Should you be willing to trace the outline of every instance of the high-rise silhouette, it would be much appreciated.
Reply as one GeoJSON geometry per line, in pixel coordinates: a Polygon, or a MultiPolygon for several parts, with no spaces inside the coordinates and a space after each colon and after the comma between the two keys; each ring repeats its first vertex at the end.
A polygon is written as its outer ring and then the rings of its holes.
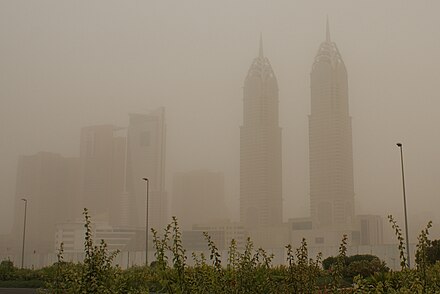
{"type": "Polygon", "coordinates": [[[281,151],[281,130],[278,117],[278,87],[276,78],[268,58],[264,57],[262,40],[260,36],[259,56],[255,58],[249,70],[244,83],[243,124],[240,129],[240,220],[248,228],[257,228],[263,226],[275,225],[282,222],[282,174],[281,151]]]}
{"type": "Polygon", "coordinates": [[[144,226],[146,218],[146,189],[145,182],[142,178],[149,178],[149,210],[148,215],[150,227],[160,230],[166,226],[167,222],[167,194],[165,190],[165,153],[166,139],[165,108],[162,107],[147,114],[130,114],[128,130],[126,174],[126,189],[128,193],[127,211],[129,212],[129,216],[123,216],[122,219],[128,219],[131,226],[144,226]]]}
{"type": "Polygon", "coordinates": [[[343,61],[335,43],[331,41],[329,27],[327,19],[326,38],[320,46],[311,71],[311,114],[309,118],[309,146],[311,214],[313,227],[319,229],[332,229],[337,230],[350,229],[354,218],[354,195],[352,137],[351,117],[349,115],[347,72],[343,61]]]}

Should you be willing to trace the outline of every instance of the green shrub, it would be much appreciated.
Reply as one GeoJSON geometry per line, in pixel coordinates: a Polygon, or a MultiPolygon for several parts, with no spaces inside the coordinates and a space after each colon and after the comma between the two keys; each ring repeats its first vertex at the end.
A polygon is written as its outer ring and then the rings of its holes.
{"type": "MultiPolygon", "coordinates": [[[[381,261],[377,256],[366,254],[360,255],[344,256],[342,263],[343,264],[342,277],[347,280],[351,282],[355,276],[359,275],[364,278],[372,276],[376,273],[388,272],[389,270],[384,261],[381,261]]],[[[337,257],[328,257],[322,261],[324,270],[329,270],[333,268],[337,263],[337,257]]]]}
{"type": "Polygon", "coordinates": [[[4,281],[15,280],[16,278],[16,274],[17,270],[14,266],[12,261],[8,260],[4,260],[0,262],[0,281],[4,281]]]}

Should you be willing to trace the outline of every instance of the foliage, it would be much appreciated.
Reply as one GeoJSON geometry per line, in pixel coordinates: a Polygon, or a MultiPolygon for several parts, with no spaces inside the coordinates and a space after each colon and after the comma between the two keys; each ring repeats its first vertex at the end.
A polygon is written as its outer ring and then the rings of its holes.
{"type": "Polygon", "coordinates": [[[437,240],[432,240],[428,245],[426,255],[427,253],[427,262],[431,265],[435,264],[438,261],[440,261],[440,239],[435,239],[437,240]]]}
{"type": "Polygon", "coordinates": [[[112,264],[117,252],[109,252],[104,241],[95,246],[92,236],[91,223],[87,210],[84,210],[85,222],[84,261],[80,263],[64,262],[63,257],[63,244],[59,249],[57,262],[51,266],[38,270],[18,269],[8,260],[0,262],[0,282],[11,282],[22,283],[25,279],[28,286],[37,281],[45,281],[45,293],[211,293],[440,293],[440,263],[433,264],[430,260],[430,249],[439,245],[428,239],[431,221],[418,237],[415,269],[407,269],[406,262],[404,240],[398,225],[391,216],[389,217],[399,243],[402,271],[390,271],[378,257],[371,255],[359,255],[347,256],[347,236],[343,236],[337,257],[328,257],[321,263],[321,253],[315,258],[309,258],[307,242],[303,239],[299,248],[295,249],[290,245],[286,246],[286,264],[277,266],[272,265],[273,255],[260,248],[256,249],[251,239],[248,238],[243,249],[239,251],[236,241],[232,240],[227,254],[227,258],[223,259],[217,246],[208,233],[204,233],[207,245],[208,255],[192,253],[193,266],[187,265],[187,254],[182,244],[182,235],[176,218],[167,226],[161,235],[152,229],[156,260],[150,266],[134,267],[123,270],[112,264]]]}
{"type": "Polygon", "coordinates": [[[7,288],[11,287],[24,288],[37,288],[43,286],[44,272],[41,270],[23,269],[15,267],[12,261],[8,260],[4,260],[0,262],[0,287],[4,287],[7,288]]]}
{"type": "Polygon", "coordinates": [[[112,261],[118,253],[118,251],[110,253],[107,248],[106,244],[102,239],[99,245],[95,245],[92,236],[92,232],[91,219],[86,208],[83,213],[85,220],[85,237],[84,246],[85,258],[83,263],[76,263],[64,262],[63,257],[63,244],[61,244],[58,254],[58,261],[51,268],[47,270],[49,274],[47,278],[46,288],[52,293],[116,293],[118,288],[124,288],[120,283],[121,271],[119,267],[112,267],[112,261]]]}
{"type": "Polygon", "coordinates": [[[166,228],[163,237],[159,237],[157,231],[153,230],[153,241],[156,251],[155,255],[157,260],[154,270],[155,277],[161,287],[157,292],[176,293],[312,293],[318,291],[318,278],[321,273],[320,254],[316,260],[308,258],[307,245],[305,238],[294,254],[291,246],[287,245],[289,265],[276,267],[272,265],[273,256],[261,248],[255,249],[252,241],[248,238],[242,253],[237,248],[236,240],[232,240],[228,251],[227,265],[223,266],[220,252],[208,233],[204,232],[209,254],[209,263],[204,254],[198,255],[194,252],[192,256],[195,266],[187,267],[185,251],[181,245],[181,235],[178,229],[177,219],[173,218],[173,222],[166,228]],[[167,265],[168,256],[172,256],[172,266],[167,265]]]}
{"type": "Polygon", "coordinates": [[[287,259],[288,263],[287,274],[288,272],[286,290],[292,290],[296,293],[313,293],[318,287],[318,278],[322,276],[321,267],[321,254],[317,255],[316,260],[314,260],[308,257],[308,252],[306,239],[303,238],[300,246],[295,252],[294,256],[291,245],[286,245],[287,253],[287,259]]]}
{"type": "MultiPolygon", "coordinates": [[[[383,260],[382,262],[377,256],[366,254],[362,255],[357,254],[359,255],[345,256],[342,262],[344,266],[342,272],[342,277],[347,281],[352,282],[354,277],[359,275],[363,278],[371,277],[376,273],[382,273],[390,271],[383,260]]],[[[332,256],[323,260],[322,264],[324,270],[330,270],[334,268],[337,263],[337,257],[332,257],[332,256]]]]}
{"type": "Polygon", "coordinates": [[[416,263],[417,267],[413,269],[406,268],[406,260],[403,252],[404,246],[402,246],[404,240],[397,224],[391,216],[389,216],[390,221],[395,231],[399,244],[402,270],[397,272],[389,272],[377,274],[368,279],[364,279],[360,276],[356,276],[354,286],[355,290],[354,293],[440,293],[440,264],[431,265],[428,261],[428,257],[427,250],[432,242],[428,239],[429,231],[432,225],[431,221],[427,224],[426,228],[422,230],[418,238],[416,257],[416,263]]]}
{"type": "Polygon", "coordinates": [[[12,261],[8,260],[2,260],[0,264],[0,279],[1,281],[14,280],[15,277],[15,273],[17,270],[14,266],[12,261]]]}
{"type": "Polygon", "coordinates": [[[408,265],[407,262],[407,258],[405,255],[405,245],[404,241],[405,241],[403,237],[402,232],[396,221],[394,219],[392,215],[388,215],[389,222],[390,222],[397,238],[399,245],[398,245],[400,261],[401,268],[402,270],[406,269],[408,265]]]}

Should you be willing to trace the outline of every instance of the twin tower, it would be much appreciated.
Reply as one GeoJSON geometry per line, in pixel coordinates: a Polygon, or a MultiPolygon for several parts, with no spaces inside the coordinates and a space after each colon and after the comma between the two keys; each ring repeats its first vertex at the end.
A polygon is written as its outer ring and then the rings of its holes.
{"type": "MultiPolygon", "coordinates": [[[[349,114],[347,72],[343,61],[336,45],[330,38],[329,26],[327,21],[325,41],[321,43],[314,61],[311,72],[311,112],[309,119],[310,211],[313,229],[343,230],[352,228],[354,218],[354,194],[353,171],[352,135],[351,118],[349,114]]],[[[240,221],[249,229],[274,226],[282,223],[282,151],[281,129],[279,125],[279,104],[277,80],[268,58],[264,56],[262,41],[260,37],[259,56],[254,59],[244,83],[243,125],[240,129],[240,221]]]]}

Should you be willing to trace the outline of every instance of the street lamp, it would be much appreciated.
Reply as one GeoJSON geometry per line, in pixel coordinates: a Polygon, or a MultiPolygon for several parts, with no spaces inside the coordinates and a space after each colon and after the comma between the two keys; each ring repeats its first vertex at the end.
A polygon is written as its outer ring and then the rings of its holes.
{"type": "Polygon", "coordinates": [[[147,178],[142,178],[146,183],[146,220],[146,225],[145,232],[146,236],[145,251],[146,251],[145,262],[146,266],[148,266],[148,214],[149,208],[148,210],[149,196],[149,179],[147,178]]]}
{"type": "Polygon", "coordinates": [[[409,245],[408,226],[407,214],[406,197],[405,184],[404,169],[403,150],[403,148],[402,143],[396,143],[396,144],[400,150],[401,160],[401,168],[402,178],[403,192],[404,210],[405,226],[406,238],[407,258],[408,268],[410,268],[410,252],[409,245]]]}
{"type": "Polygon", "coordinates": [[[27,207],[27,199],[23,198],[20,200],[24,201],[25,208],[24,211],[24,221],[23,232],[22,249],[22,255],[21,264],[21,268],[24,268],[24,259],[25,241],[26,225],[27,207]]]}

